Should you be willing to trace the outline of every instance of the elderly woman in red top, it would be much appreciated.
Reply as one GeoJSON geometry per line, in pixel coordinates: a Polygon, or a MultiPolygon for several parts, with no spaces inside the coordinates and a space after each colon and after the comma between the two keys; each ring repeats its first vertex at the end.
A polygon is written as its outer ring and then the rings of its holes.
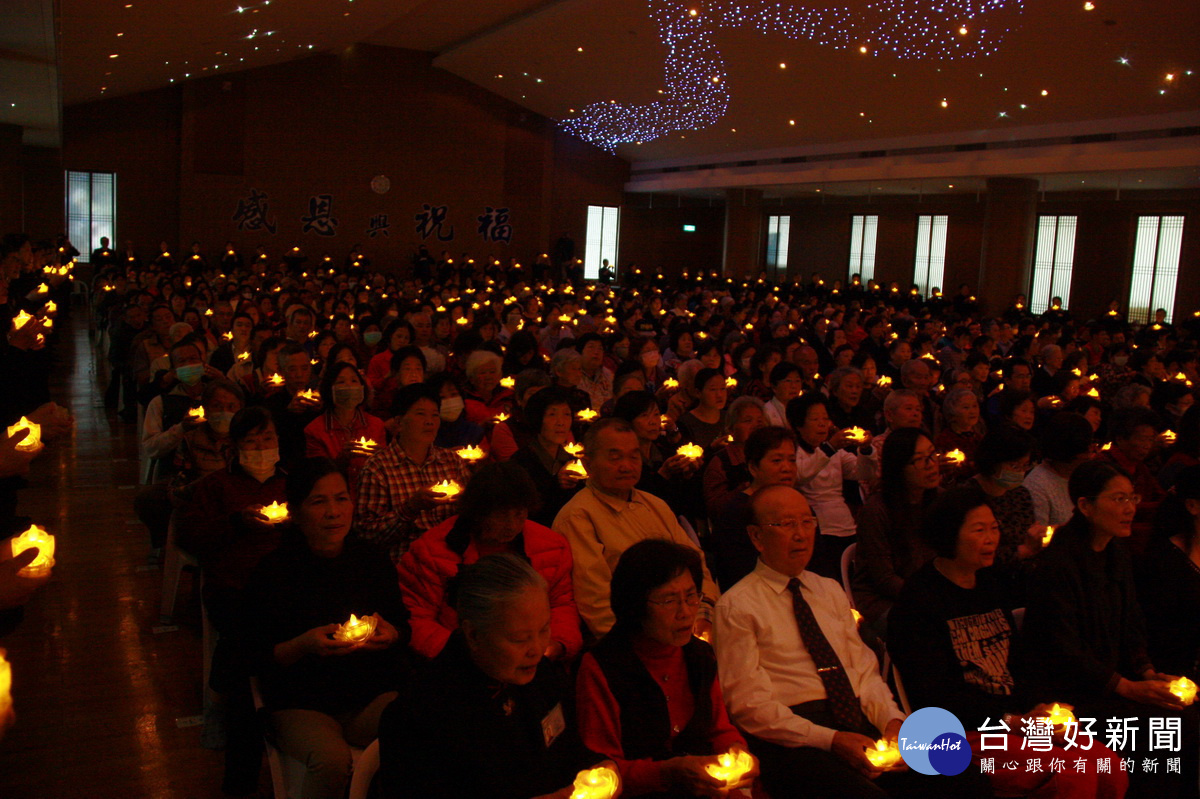
{"type": "Polygon", "coordinates": [[[306,457],[327,457],[345,471],[353,498],[358,475],[367,459],[386,444],[386,434],[383,421],[366,412],[366,386],[362,375],[352,363],[338,362],[329,364],[324,371],[319,389],[324,412],[305,427],[306,457]],[[374,447],[358,443],[362,438],[375,443],[374,447]]]}
{"type": "Polygon", "coordinates": [[[447,597],[447,585],[462,565],[473,563],[488,554],[511,553],[527,560],[547,582],[551,606],[551,640],[545,656],[555,659],[574,657],[582,645],[580,621],[573,596],[571,547],[558,532],[528,520],[528,514],[538,503],[538,493],[527,473],[518,465],[506,462],[485,465],[473,476],[459,499],[459,515],[448,518],[416,539],[398,563],[399,580],[405,603],[411,615],[412,649],[431,660],[441,652],[452,632],[458,628],[457,615],[447,597]]]}
{"type": "Polygon", "coordinates": [[[473,352],[467,357],[464,368],[467,381],[463,394],[466,405],[466,415],[467,421],[486,425],[494,421],[496,416],[502,412],[510,412],[514,399],[512,390],[500,386],[502,360],[500,356],[489,350],[480,349],[473,352]]]}
{"type": "Polygon", "coordinates": [[[611,583],[611,606],[617,621],[606,637],[581,660],[577,684],[577,705],[579,730],[587,749],[614,760],[621,774],[624,796],[707,797],[746,796],[737,789],[748,788],[758,773],[758,762],[749,754],[751,769],[733,786],[708,774],[707,767],[718,762],[718,755],[734,750],[746,752],[744,740],[727,716],[712,648],[691,634],[701,599],[702,565],[697,551],[662,539],[646,539],[626,549],[616,566],[611,583]]]}

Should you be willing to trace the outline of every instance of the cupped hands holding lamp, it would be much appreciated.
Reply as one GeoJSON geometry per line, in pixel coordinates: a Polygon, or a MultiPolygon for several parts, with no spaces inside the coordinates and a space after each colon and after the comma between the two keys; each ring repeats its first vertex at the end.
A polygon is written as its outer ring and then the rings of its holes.
{"type": "Polygon", "coordinates": [[[289,472],[287,493],[293,521],[277,550],[264,558],[248,580],[245,592],[246,619],[254,619],[235,632],[255,664],[265,707],[280,750],[306,764],[304,797],[340,799],[344,792],[351,762],[351,746],[363,747],[376,737],[380,715],[397,694],[407,671],[405,649],[410,633],[407,616],[390,558],[377,546],[350,536],[354,506],[343,473],[327,458],[313,458],[302,461],[289,472]],[[350,628],[352,617],[359,627],[350,628]]]}
{"type": "Polygon", "coordinates": [[[660,539],[647,539],[625,550],[613,574],[611,600],[616,624],[595,649],[584,655],[578,672],[576,698],[581,737],[588,748],[612,759],[621,774],[625,796],[661,794],[710,797],[743,796],[739,789],[748,788],[758,773],[757,760],[746,751],[746,743],[727,717],[711,646],[692,635],[704,581],[700,557],[694,549],[660,539]],[[656,691],[648,693],[640,686],[652,680],[656,691]]]}

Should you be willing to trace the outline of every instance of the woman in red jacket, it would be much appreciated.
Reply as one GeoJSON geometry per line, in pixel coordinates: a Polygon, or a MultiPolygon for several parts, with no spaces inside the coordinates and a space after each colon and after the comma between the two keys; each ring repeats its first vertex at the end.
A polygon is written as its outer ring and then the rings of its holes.
{"type": "Polygon", "coordinates": [[[545,655],[553,659],[572,658],[582,647],[580,620],[573,597],[571,552],[568,542],[557,532],[528,520],[528,513],[538,505],[538,492],[522,467],[509,463],[496,463],[483,466],[471,479],[459,500],[459,513],[418,537],[397,565],[404,602],[411,614],[412,648],[427,659],[437,657],[458,625],[457,615],[447,597],[447,585],[462,565],[470,564],[487,555],[509,553],[526,559],[548,584],[551,607],[551,640],[545,655]]]}

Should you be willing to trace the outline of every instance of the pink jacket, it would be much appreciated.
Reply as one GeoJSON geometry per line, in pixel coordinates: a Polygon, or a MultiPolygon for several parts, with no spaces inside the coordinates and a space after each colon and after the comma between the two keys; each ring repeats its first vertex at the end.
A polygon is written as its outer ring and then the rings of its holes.
{"type": "MultiPolygon", "coordinates": [[[[476,562],[480,556],[474,541],[468,539],[461,554],[447,540],[459,517],[455,515],[435,526],[416,539],[397,565],[403,599],[411,615],[412,649],[430,660],[441,652],[452,631],[458,628],[456,611],[447,603],[446,584],[456,574],[460,565],[476,562]]],[[[547,581],[551,608],[551,638],[563,644],[568,659],[578,653],[582,645],[581,625],[573,595],[571,549],[565,538],[553,530],[531,521],[526,521],[520,538],[525,554],[533,567],[547,581]]]]}

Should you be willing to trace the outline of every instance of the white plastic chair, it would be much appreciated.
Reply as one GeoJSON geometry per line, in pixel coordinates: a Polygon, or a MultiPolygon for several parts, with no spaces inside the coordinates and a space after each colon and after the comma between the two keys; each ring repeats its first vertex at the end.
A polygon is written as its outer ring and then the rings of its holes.
{"type": "Polygon", "coordinates": [[[348,793],[348,799],[366,799],[373,779],[380,766],[379,742],[377,738],[366,747],[356,761],[354,767],[348,793]]]}
{"type": "Polygon", "coordinates": [[[847,545],[842,554],[840,568],[842,584],[851,607],[854,608],[855,604],[851,582],[854,559],[857,547],[857,542],[847,545]]]}
{"type": "Polygon", "coordinates": [[[161,623],[168,624],[172,622],[180,579],[184,568],[189,565],[199,570],[199,564],[195,557],[179,548],[176,542],[176,525],[177,513],[173,512],[170,518],[164,552],[164,566],[160,615],[161,623]]]}

